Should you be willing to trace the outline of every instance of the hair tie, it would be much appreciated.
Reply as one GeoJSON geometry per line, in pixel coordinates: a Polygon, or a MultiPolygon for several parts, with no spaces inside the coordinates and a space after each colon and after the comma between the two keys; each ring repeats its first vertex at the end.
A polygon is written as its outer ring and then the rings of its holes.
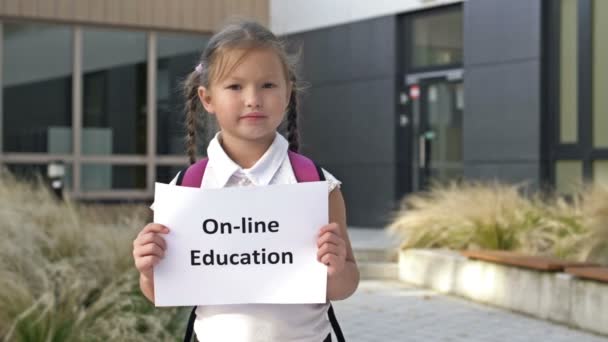
{"type": "Polygon", "coordinates": [[[195,67],[195,70],[198,74],[202,74],[203,70],[203,68],[201,64],[200,63],[195,67]]]}

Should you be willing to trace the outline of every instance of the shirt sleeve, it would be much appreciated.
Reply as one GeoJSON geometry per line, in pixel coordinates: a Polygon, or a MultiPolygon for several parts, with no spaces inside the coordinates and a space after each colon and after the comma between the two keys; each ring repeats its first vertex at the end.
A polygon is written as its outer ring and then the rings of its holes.
{"type": "Polygon", "coordinates": [[[322,169],[323,175],[324,173],[325,178],[328,183],[328,192],[330,192],[334,190],[336,188],[340,188],[342,183],[342,182],[337,179],[330,173],[324,169],[322,169]]]}
{"type": "MultiPolygon", "coordinates": [[[[171,181],[169,184],[170,185],[176,185],[179,174],[179,172],[171,181]]],[[[151,210],[154,210],[154,203],[152,203],[150,207],[151,210]]]]}

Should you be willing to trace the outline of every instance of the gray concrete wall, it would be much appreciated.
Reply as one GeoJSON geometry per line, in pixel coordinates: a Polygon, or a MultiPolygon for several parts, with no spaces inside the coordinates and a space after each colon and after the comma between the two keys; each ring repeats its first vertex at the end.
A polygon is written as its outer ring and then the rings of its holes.
{"type": "Polygon", "coordinates": [[[303,47],[301,77],[310,85],[301,100],[300,128],[301,132],[301,150],[344,183],[342,190],[346,200],[349,225],[381,227],[387,220],[395,198],[395,129],[393,124],[395,119],[395,104],[396,44],[397,24],[395,16],[388,16],[287,36],[290,44],[303,47]]]}
{"type": "Polygon", "coordinates": [[[541,142],[540,132],[541,106],[541,0],[470,0],[464,2],[464,60],[465,112],[463,122],[465,177],[479,179],[499,179],[512,182],[527,181],[538,184],[540,178],[541,142]]]}
{"type": "Polygon", "coordinates": [[[608,284],[575,277],[567,273],[539,271],[476,260],[467,259],[456,251],[432,249],[406,249],[399,252],[399,279],[404,282],[446,293],[459,296],[479,302],[489,304],[544,319],[608,336],[608,313],[605,309],[608,304],[608,284]]]}

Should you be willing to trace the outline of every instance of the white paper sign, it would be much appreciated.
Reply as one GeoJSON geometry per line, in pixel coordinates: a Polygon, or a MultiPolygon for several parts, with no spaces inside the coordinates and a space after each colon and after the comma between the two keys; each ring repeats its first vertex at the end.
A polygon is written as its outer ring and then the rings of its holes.
{"type": "Polygon", "coordinates": [[[199,189],[155,183],[154,222],[167,226],[171,232],[165,236],[167,249],[164,259],[154,268],[155,306],[177,306],[260,303],[290,304],[305,303],[326,303],[327,267],[317,261],[317,236],[321,227],[328,223],[328,186],[326,182],[307,182],[290,185],[274,185],[262,187],[235,187],[220,189],[199,189]]]}

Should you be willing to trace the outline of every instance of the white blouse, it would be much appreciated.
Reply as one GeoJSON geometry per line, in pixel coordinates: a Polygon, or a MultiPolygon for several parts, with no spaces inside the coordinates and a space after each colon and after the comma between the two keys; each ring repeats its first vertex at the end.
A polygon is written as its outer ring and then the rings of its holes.
{"type": "MultiPolygon", "coordinates": [[[[322,342],[330,332],[331,328],[327,315],[329,304],[244,304],[242,305],[219,305],[199,306],[196,311],[197,318],[194,324],[194,330],[199,341],[229,341],[233,342],[268,341],[301,341],[322,342]]],[[[272,144],[262,157],[250,169],[243,169],[226,154],[220,143],[221,136],[219,132],[210,143],[207,150],[209,159],[203,180],[200,188],[219,188],[237,186],[262,186],[274,184],[295,184],[297,181],[287,155],[288,143],[284,137],[277,133],[272,144]]],[[[333,175],[323,170],[330,192],[341,184],[333,175]]],[[[177,176],[172,182],[176,182],[177,176]]]]}

